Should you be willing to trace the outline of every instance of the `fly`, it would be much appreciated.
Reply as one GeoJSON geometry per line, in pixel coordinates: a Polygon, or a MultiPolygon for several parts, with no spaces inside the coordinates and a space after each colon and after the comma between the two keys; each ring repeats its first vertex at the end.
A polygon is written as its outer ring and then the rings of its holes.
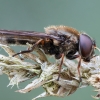
{"type": "Polygon", "coordinates": [[[25,50],[20,52],[13,55],[14,56],[25,53],[29,53],[33,51],[36,46],[37,46],[43,50],[45,54],[54,55],[56,59],[60,59],[61,57],[61,62],[59,66],[59,70],[58,81],[60,76],[60,75],[64,57],[66,56],[66,58],[71,60],[75,59],[79,57],[79,61],[77,69],[78,69],[79,77],[81,82],[80,68],[81,64],[81,59],[86,62],[89,62],[92,57],[93,59],[94,53],[94,49],[97,48],[94,40],[89,36],[87,34],[81,33],[75,29],[71,27],[61,25],[59,26],[50,26],[45,28],[45,32],[26,31],[22,31],[6,30],[0,30],[0,42],[3,44],[11,44],[22,45],[26,45],[26,43],[32,44],[32,48],[28,49],[30,50],[25,50]],[[78,53],[78,54],[75,53],[79,52],[78,53]]]}

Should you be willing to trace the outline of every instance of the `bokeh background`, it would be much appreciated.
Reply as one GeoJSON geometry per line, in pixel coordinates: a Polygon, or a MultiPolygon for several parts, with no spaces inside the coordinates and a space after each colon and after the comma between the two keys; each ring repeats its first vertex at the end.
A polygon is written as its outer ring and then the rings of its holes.
{"type": "MultiPolygon", "coordinates": [[[[50,25],[67,25],[75,28],[79,30],[80,31],[84,31],[87,33],[96,40],[97,46],[100,47],[100,4],[100,0],[0,0],[0,29],[20,30],[31,30],[35,31],[44,32],[44,30],[43,28],[50,25]]],[[[34,97],[38,95],[43,92],[43,89],[41,88],[34,90],[29,93],[25,94],[22,94],[14,92],[16,89],[17,91],[17,87],[15,85],[11,90],[11,87],[7,87],[9,81],[6,75],[2,75],[1,77],[0,75],[0,100],[30,100],[34,97]]],[[[49,100],[53,99],[62,100],[74,100],[72,99],[79,100],[95,100],[90,96],[97,94],[93,92],[93,88],[90,86],[85,88],[79,89],[73,94],[67,97],[60,98],[58,97],[49,97],[38,99],[41,100],[49,100]]],[[[20,88],[22,88],[32,81],[30,80],[26,82],[19,85],[20,88]]],[[[12,47],[17,50],[15,51],[20,51],[21,48],[19,47],[12,47]]],[[[4,51],[1,49],[0,49],[0,53],[4,55],[4,51]]]]}

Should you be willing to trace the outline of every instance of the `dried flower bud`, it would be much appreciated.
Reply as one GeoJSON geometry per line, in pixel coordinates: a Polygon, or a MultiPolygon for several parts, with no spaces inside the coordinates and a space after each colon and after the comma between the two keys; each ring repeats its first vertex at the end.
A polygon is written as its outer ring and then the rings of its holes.
{"type": "Polygon", "coordinates": [[[41,94],[33,99],[34,100],[41,97],[52,96],[58,96],[63,97],[61,96],[66,96],[70,95],[75,92],[78,88],[83,87],[87,87],[85,86],[91,85],[95,88],[98,93],[96,97],[93,97],[97,99],[100,98],[100,60],[100,56],[97,56],[95,57],[88,63],[82,61],[81,67],[80,69],[82,80],[81,84],[79,80],[79,75],[77,70],[78,60],[69,60],[65,58],[64,59],[63,67],[61,70],[61,74],[58,82],[57,80],[59,72],[59,64],[61,59],[55,61],[55,63],[51,63],[47,58],[45,54],[38,48],[35,49],[35,54],[31,53],[26,53],[22,55],[24,57],[23,61],[19,56],[15,57],[12,57],[10,56],[16,53],[9,47],[5,45],[0,45],[8,54],[9,56],[7,57],[3,55],[0,55],[0,75],[5,74],[7,74],[10,81],[9,85],[13,86],[16,85],[18,86],[18,84],[34,77],[36,77],[36,79],[35,79],[23,89],[18,90],[15,92],[26,93],[41,86],[44,88],[45,92],[41,94]],[[24,60],[25,58],[31,60],[35,62],[36,63],[25,62],[24,60]]]}

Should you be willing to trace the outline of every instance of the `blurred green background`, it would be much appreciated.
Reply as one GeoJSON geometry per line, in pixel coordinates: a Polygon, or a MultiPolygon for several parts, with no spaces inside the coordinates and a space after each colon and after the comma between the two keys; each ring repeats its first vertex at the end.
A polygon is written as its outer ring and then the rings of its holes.
{"type": "MultiPolygon", "coordinates": [[[[43,28],[50,25],[67,25],[75,28],[79,30],[80,31],[84,31],[87,33],[96,40],[97,46],[100,47],[100,37],[99,39],[100,33],[100,0],[0,0],[0,29],[20,30],[30,30],[42,32],[45,30],[43,28]]],[[[38,95],[43,92],[43,89],[41,88],[34,90],[29,93],[25,94],[22,94],[14,92],[16,89],[17,91],[17,87],[15,85],[12,89],[9,87],[7,87],[9,81],[6,75],[2,75],[1,77],[0,75],[0,100],[30,100],[34,97],[38,95]]],[[[48,99],[49,100],[53,99],[62,100],[86,100],[95,100],[90,96],[95,94],[92,87],[85,87],[87,88],[79,89],[73,94],[67,97],[62,98],[54,97],[49,97],[38,99],[40,100],[44,100],[48,99]]],[[[30,79],[28,82],[23,83],[18,87],[22,88],[32,81],[30,79]]],[[[18,47],[13,47],[17,50],[15,51],[20,51],[20,48],[18,47]]],[[[4,55],[4,51],[1,49],[0,49],[0,53],[4,55]]]]}

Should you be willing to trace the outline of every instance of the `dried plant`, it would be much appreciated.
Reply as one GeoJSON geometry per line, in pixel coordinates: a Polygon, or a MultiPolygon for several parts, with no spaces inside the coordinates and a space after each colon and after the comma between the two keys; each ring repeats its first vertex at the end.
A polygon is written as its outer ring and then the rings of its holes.
{"type": "Polygon", "coordinates": [[[43,52],[43,51],[38,48],[37,47],[34,51],[35,53],[26,53],[22,55],[25,58],[22,60],[19,56],[14,57],[10,56],[16,53],[9,47],[5,45],[0,45],[8,54],[9,56],[7,57],[3,55],[0,54],[0,74],[6,74],[8,77],[10,81],[11,82],[7,85],[9,86],[10,84],[13,88],[14,85],[17,85],[17,87],[19,83],[31,79],[35,77],[35,79],[23,89],[20,89],[15,92],[26,93],[32,90],[41,86],[44,88],[45,92],[44,92],[38,96],[33,99],[34,100],[38,98],[49,96],[66,96],[70,95],[75,92],[78,88],[87,87],[85,86],[91,85],[95,88],[98,93],[97,94],[94,98],[99,99],[100,97],[100,74],[99,76],[100,70],[100,57],[99,55],[95,57],[88,63],[82,61],[81,67],[80,70],[82,78],[82,82],[79,81],[79,77],[77,69],[78,59],[74,60],[69,60],[65,58],[64,59],[63,67],[61,71],[61,75],[58,82],[57,80],[59,72],[59,65],[61,58],[60,60],[56,60],[55,63],[51,63],[44,53],[43,52]],[[24,59],[29,59],[35,62],[36,63],[25,62],[24,59]]]}

